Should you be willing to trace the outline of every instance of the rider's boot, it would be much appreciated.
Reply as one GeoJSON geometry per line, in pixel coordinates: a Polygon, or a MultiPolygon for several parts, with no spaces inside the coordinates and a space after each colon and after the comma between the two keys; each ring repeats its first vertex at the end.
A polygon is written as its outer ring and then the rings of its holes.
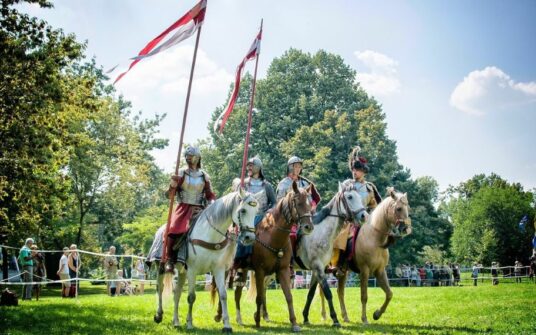
{"type": "Polygon", "coordinates": [[[178,236],[173,235],[169,234],[167,238],[166,252],[166,256],[167,260],[165,266],[165,271],[171,273],[175,272],[174,271],[175,264],[176,260],[176,251],[174,250],[174,246],[178,238],[178,236]]]}

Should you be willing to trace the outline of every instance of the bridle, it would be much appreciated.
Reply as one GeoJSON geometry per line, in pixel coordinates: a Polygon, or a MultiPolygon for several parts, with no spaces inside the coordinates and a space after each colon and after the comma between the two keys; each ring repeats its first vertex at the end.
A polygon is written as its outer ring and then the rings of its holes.
{"type": "MultiPolygon", "coordinates": [[[[310,219],[312,216],[310,212],[302,214],[299,213],[297,207],[296,202],[300,195],[299,193],[291,196],[290,193],[281,201],[281,211],[285,219],[286,225],[291,227],[293,225],[297,223],[298,225],[298,229],[302,229],[301,228],[303,224],[303,219],[308,218],[310,219]],[[289,201],[289,197],[293,197],[290,199],[289,201]]],[[[286,228],[277,226],[276,228],[282,231],[291,233],[291,228],[286,228]]]]}
{"type": "MultiPolygon", "coordinates": [[[[232,233],[227,231],[223,232],[217,227],[213,224],[211,218],[207,216],[207,221],[210,227],[216,231],[219,234],[224,237],[224,240],[220,242],[214,243],[207,242],[203,240],[197,239],[189,239],[192,244],[192,248],[195,254],[196,253],[194,245],[198,245],[206,249],[215,250],[219,250],[227,246],[230,241],[237,242],[239,234],[242,232],[248,232],[255,233],[255,228],[243,224],[241,214],[246,213],[245,209],[241,208],[243,209],[238,209],[238,225],[233,219],[233,226],[237,227],[237,231],[232,233]]],[[[245,202],[245,199],[240,199],[239,206],[245,202]]],[[[253,207],[255,205],[249,204],[253,201],[251,201],[246,204],[253,207]]]]}
{"type": "Polygon", "coordinates": [[[330,216],[337,217],[343,219],[347,221],[353,222],[358,215],[367,210],[363,207],[356,211],[352,211],[349,206],[348,202],[345,196],[346,190],[343,190],[343,191],[339,193],[337,201],[337,215],[331,214],[327,215],[330,216]],[[345,212],[344,216],[340,215],[341,211],[341,203],[344,208],[345,212]]]}
{"type": "MultiPolygon", "coordinates": [[[[394,224],[390,225],[390,227],[387,233],[382,231],[377,228],[373,226],[374,229],[380,233],[384,235],[393,237],[397,238],[401,237],[401,235],[399,229],[400,224],[406,222],[404,221],[406,220],[401,218],[402,214],[401,215],[402,211],[398,212],[396,208],[397,202],[397,200],[396,200],[385,209],[385,214],[387,218],[389,215],[388,211],[390,208],[394,208],[394,224]]],[[[407,210],[409,210],[409,204],[402,202],[403,205],[407,207],[407,210]]]]}

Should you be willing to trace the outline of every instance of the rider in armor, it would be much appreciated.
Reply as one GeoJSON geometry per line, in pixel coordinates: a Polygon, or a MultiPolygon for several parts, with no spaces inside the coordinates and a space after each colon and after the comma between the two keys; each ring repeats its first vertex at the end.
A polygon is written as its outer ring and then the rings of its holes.
{"type": "MultiPolygon", "coordinates": [[[[303,163],[302,159],[296,156],[293,156],[288,160],[287,165],[287,177],[283,178],[278,184],[276,193],[278,202],[282,198],[292,189],[292,185],[293,181],[297,182],[299,188],[305,188],[309,186],[312,182],[306,178],[301,175],[303,163]]],[[[313,211],[316,207],[321,199],[320,195],[316,191],[314,187],[310,198],[313,211]]]]}
{"type": "MultiPolygon", "coordinates": [[[[279,202],[288,192],[292,190],[292,184],[295,180],[299,188],[306,188],[314,183],[301,175],[303,163],[303,160],[297,156],[292,156],[287,163],[287,177],[283,178],[278,184],[276,193],[277,195],[277,202],[279,202]]],[[[312,212],[314,212],[321,199],[321,198],[315,187],[312,187],[309,199],[311,203],[312,212]]],[[[293,249],[297,242],[297,227],[293,225],[291,228],[290,238],[293,249]]],[[[294,270],[292,265],[293,261],[291,261],[290,272],[291,270],[291,278],[294,278],[294,270]]]]}
{"type": "MultiPolygon", "coordinates": [[[[263,165],[261,159],[257,156],[256,156],[248,160],[246,167],[248,176],[244,181],[244,187],[247,192],[254,194],[259,203],[258,210],[254,223],[255,227],[263,219],[267,211],[272,208],[275,207],[276,201],[275,193],[271,183],[266,180],[263,171],[263,165]]],[[[236,280],[237,285],[244,285],[246,279],[242,267],[252,251],[252,246],[245,246],[241,243],[239,243],[235,257],[234,263],[237,268],[235,282],[236,280]]],[[[236,178],[233,182],[233,189],[236,190],[240,187],[240,179],[236,178]]]]}
{"type": "Polygon", "coordinates": [[[212,190],[209,177],[205,171],[201,169],[201,155],[198,148],[189,146],[186,150],[184,154],[188,167],[180,169],[178,175],[172,175],[170,183],[170,187],[167,193],[175,191],[179,203],[173,213],[167,237],[166,252],[167,259],[166,268],[166,272],[173,272],[175,262],[177,258],[175,245],[184,234],[188,232],[191,220],[195,220],[197,217],[206,206],[214,201],[216,197],[212,190]]]}
{"type": "MultiPolygon", "coordinates": [[[[358,155],[361,149],[357,145],[352,151],[349,157],[349,167],[354,179],[348,179],[343,182],[343,187],[351,185],[360,194],[364,206],[367,210],[370,213],[382,200],[376,187],[374,184],[365,180],[365,176],[369,171],[368,161],[363,157],[358,155]]],[[[352,237],[352,232],[351,227],[348,223],[341,231],[334,242],[334,248],[332,254],[331,264],[338,277],[342,275],[346,266],[345,261],[345,257],[339,257],[346,250],[348,238],[352,237]]]]}

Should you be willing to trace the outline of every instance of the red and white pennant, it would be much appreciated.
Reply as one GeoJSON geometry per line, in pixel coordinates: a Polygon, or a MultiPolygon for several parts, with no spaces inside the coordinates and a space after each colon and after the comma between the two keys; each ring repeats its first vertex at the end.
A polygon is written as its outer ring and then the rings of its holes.
{"type": "MultiPolygon", "coordinates": [[[[207,3],[207,0],[202,0],[197,4],[183,16],[159,35],[152,40],[140,51],[136,57],[132,58],[134,60],[126,71],[122,73],[115,79],[114,84],[116,83],[125,75],[140,61],[166,50],[192,36],[199,28],[202,24],[204,20],[207,3]],[[163,42],[162,41],[173,31],[173,35],[163,42]]],[[[107,72],[114,71],[115,67],[111,70],[107,72]]]]}
{"type": "Polygon", "coordinates": [[[260,52],[260,48],[262,36],[262,28],[257,35],[249,50],[246,55],[238,66],[235,77],[235,83],[233,91],[230,99],[226,108],[220,115],[216,121],[214,125],[214,132],[222,133],[225,125],[232,111],[237,99],[239,92],[240,88],[241,74],[244,67],[247,61],[253,60],[257,57],[260,52]]]}

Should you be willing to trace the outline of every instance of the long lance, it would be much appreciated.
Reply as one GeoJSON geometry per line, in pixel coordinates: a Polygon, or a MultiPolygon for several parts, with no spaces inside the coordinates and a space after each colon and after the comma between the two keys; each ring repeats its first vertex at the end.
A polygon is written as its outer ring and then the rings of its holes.
{"type": "MultiPolygon", "coordinates": [[[[197,33],[194,51],[192,64],[190,74],[188,88],[186,98],[181,131],[177,158],[176,162],[175,175],[178,175],[179,171],[180,161],[183,143],[183,140],[187,118],[190,96],[193,76],[196,62],[196,59],[200,36],[202,26],[200,26],[197,33]]],[[[163,245],[162,258],[162,264],[167,260],[167,238],[169,231],[170,224],[173,211],[174,201],[176,190],[176,188],[172,187],[169,196],[170,201],[168,215],[164,237],[163,245]]]]}
{"type": "MultiPolygon", "coordinates": [[[[250,132],[252,124],[252,112],[254,104],[255,91],[256,85],[256,80],[260,50],[259,51],[256,56],[256,60],[255,64],[254,75],[251,90],[250,102],[248,116],[248,124],[247,128],[245,144],[243,156],[243,161],[241,175],[241,187],[244,188],[244,182],[248,152],[249,146],[250,132]]],[[[263,19],[261,19],[261,23],[260,30],[262,36],[263,23],[263,19]]]]}

